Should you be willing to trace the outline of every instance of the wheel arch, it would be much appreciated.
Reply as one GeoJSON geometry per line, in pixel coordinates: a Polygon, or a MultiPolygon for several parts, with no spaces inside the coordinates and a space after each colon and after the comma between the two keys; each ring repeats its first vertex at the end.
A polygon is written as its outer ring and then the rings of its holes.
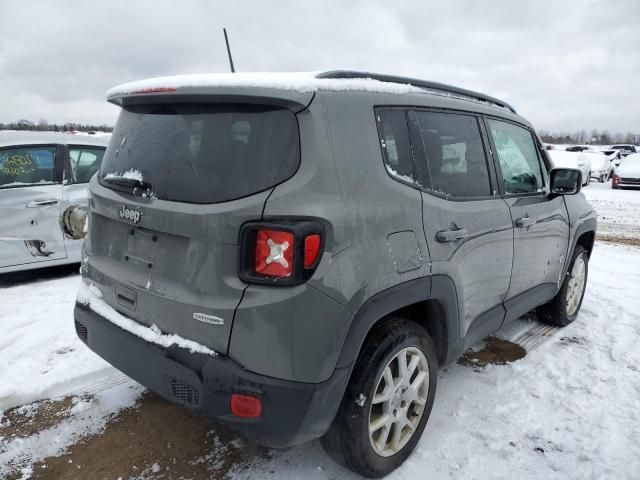
{"type": "Polygon", "coordinates": [[[336,366],[340,368],[354,365],[363,346],[372,332],[376,330],[386,318],[393,316],[407,319],[425,328],[435,345],[439,364],[446,364],[453,358],[457,358],[459,345],[459,330],[457,296],[453,281],[447,276],[438,275],[430,277],[424,277],[405,282],[378,293],[367,300],[359,309],[354,316],[336,366]]]}

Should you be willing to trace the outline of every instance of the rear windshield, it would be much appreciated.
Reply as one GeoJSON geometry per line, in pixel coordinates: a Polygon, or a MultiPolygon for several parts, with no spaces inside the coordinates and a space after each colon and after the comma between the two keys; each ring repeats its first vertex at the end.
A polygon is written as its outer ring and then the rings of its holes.
{"type": "Polygon", "coordinates": [[[144,191],[160,199],[192,203],[216,203],[244,197],[267,189],[291,177],[298,168],[300,156],[297,117],[288,110],[268,106],[219,104],[171,104],[127,107],[121,111],[100,171],[100,181],[104,186],[121,190],[127,187],[133,190],[131,182],[139,182],[144,191]]]}

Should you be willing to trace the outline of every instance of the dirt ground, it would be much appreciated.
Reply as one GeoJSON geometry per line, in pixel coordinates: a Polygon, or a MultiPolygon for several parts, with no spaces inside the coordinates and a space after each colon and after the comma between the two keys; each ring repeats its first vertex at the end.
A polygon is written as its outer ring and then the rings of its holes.
{"type": "MultiPolygon", "coordinates": [[[[140,479],[151,478],[159,480],[182,479],[223,479],[231,472],[239,472],[270,456],[269,451],[243,440],[234,434],[191,415],[184,409],[168,402],[148,392],[135,407],[125,411],[108,424],[104,432],[74,445],[62,456],[48,458],[35,464],[30,478],[44,480],[89,479],[140,479]]],[[[74,397],[66,397],[60,400],[39,402],[26,413],[18,407],[7,412],[0,428],[0,436],[25,437],[63,421],[74,402],[74,397]]],[[[489,364],[503,364],[523,357],[527,352],[517,344],[490,336],[483,350],[466,352],[458,363],[475,368],[483,367],[489,364]]],[[[22,475],[16,471],[8,480],[17,480],[22,475]]]]}
{"type": "MultiPolygon", "coordinates": [[[[165,479],[214,479],[223,478],[233,469],[237,471],[268,454],[266,450],[246,443],[235,435],[191,415],[186,411],[152,394],[146,394],[135,408],[126,411],[110,422],[104,432],[72,446],[64,455],[48,458],[34,465],[32,479],[54,480],[73,479],[140,479],[144,478],[165,479]]],[[[38,408],[30,424],[15,423],[13,428],[5,428],[1,435],[25,434],[50,425],[57,412],[65,410],[62,406],[54,407],[38,408]]],[[[67,407],[72,403],[68,397],[59,401],[67,407]]],[[[9,418],[18,417],[18,413],[8,412],[9,418]]],[[[17,471],[10,480],[21,478],[17,471]]]]}
{"type": "Polygon", "coordinates": [[[640,237],[630,237],[626,236],[605,233],[597,235],[597,240],[610,243],[616,244],[620,244],[634,246],[640,246],[640,237]]]}
{"type": "Polygon", "coordinates": [[[495,337],[488,337],[485,341],[485,345],[483,349],[479,350],[470,350],[464,353],[458,361],[459,364],[470,367],[484,367],[490,364],[501,365],[523,358],[526,354],[526,350],[518,344],[502,339],[495,337]]]}

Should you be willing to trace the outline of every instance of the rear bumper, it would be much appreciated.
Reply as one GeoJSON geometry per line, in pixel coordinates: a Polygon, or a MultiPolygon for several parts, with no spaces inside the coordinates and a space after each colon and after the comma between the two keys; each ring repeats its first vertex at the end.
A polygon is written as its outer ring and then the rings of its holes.
{"type": "Polygon", "coordinates": [[[166,348],[150,343],[115,325],[82,304],[76,304],[74,312],[76,330],[80,339],[92,350],[118,369],[165,399],[184,406],[193,412],[224,424],[229,428],[264,446],[278,448],[306,442],[322,436],[330,426],[342,398],[349,376],[349,368],[337,369],[328,380],[317,384],[301,383],[276,379],[248,372],[227,357],[193,353],[183,348],[175,347],[166,348]],[[230,410],[230,397],[232,393],[243,393],[259,397],[262,402],[262,415],[254,419],[235,417],[230,410]]]}

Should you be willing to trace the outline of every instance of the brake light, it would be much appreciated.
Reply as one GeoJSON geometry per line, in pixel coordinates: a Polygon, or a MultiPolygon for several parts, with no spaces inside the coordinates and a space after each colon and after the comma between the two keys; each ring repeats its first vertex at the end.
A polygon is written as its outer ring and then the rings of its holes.
{"type": "Polygon", "coordinates": [[[268,277],[288,277],[292,275],[294,264],[294,253],[295,243],[294,236],[291,232],[273,230],[259,229],[256,237],[255,268],[255,272],[260,275],[268,277]]]}
{"type": "Polygon", "coordinates": [[[612,176],[612,180],[614,184],[620,183],[620,178],[617,174],[613,174],[612,176]]]}
{"type": "Polygon", "coordinates": [[[261,400],[254,396],[238,394],[235,393],[231,395],[231,402],[230,400],[232,414],[239,417],[250,418],[255,418],[261,416],[262,408],[261,400]]]}
{"type": "Polygon", "coordinates": [[[147,88],[138,90],[135,90],[128,93],[132,94],[138,94],[157,93],[170,92],[174,92],[178,89],[171,87],[155,87],[151,88],[147,88]]]}
{"type": "Polygon", "coordinates": [[[278,220],[270,222],[251,222],[244,225],[241,230],[238,261],[238,273],[241,280],[248,283],[289,286],[302,284],[310,279],[320,261],[325,244],[324,233],[324,226],[318,221],[302,219],[278,220]]]}
{"type": "Polygon", "coordinates": [[[314,264],[318,256],[320,248],[320,234],[312,234],[305,237],[304,250],[304,268],[311,268],[314,264]]]}

